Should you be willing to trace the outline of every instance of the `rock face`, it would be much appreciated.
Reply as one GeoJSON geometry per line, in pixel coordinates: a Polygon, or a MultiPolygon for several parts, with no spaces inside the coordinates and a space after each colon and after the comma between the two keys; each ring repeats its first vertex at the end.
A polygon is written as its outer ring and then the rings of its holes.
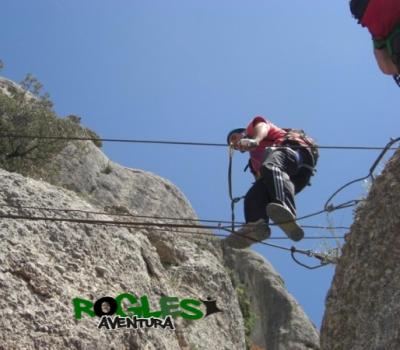
{"type": "Polygon", "coordinates": [[[26,100],[27,99],[28,100],[32,99],[36,99],[36,98],[33,94],[28,91],[24,91],[20,85],[14,82],[13,81],[3,77],[0,77],[0,93],[1,93],[10,97],[12,95],[11,92],[12,91],[24,92],[26,100]]]}
{"type": "Polygon", "coordinates": [[[326,350],[345,349],[357,350],[400,349],[400,267],[399,263],[400,249],[400,153],[398,150],[382,172],[373,184],[367,199],[357,210],[356,218],[343,250],[343,254],[336,269],[334,280],[326,302],[326,311],[323,322],[321,334],[321,347],[326,350]]]}
{"type": "Polygon", "coordinates": [[[84,198],[100,208],[105,208],[116,206],[121,210],[140,215],[182,218],[196,218],[194,211],[182,193],[172,184],[159,176],[140,170],[125,168],[111,161],[91,142],[82,142],[71,142],[49,165],[44,171],[46,180],[80,194],[84,198]]]}
{"type": "Polygon", "coordinates": [[[225,260],[227,264],[245,287],[249,297],[251,305],[255,313],[256,321],[251,337],[254,344],[263,349],[292,350],[312,350],[319,349],[319,335],[314,326],[309,322],[307,322],[307,317],[302,309],[292,296],[287,291],[282,279],[269,262],[256,253],[248,250],[243,250],[227,249],[225,252],[225,260]]]}
{"type": "Polygon", "coordinates": [[[8,96],[11,96],[10,90],[15,89],[15,90],[19,90],[20,88],[20,86],[14,82],[8,79],[1,77],[0,78],[0,92],[8,96]]]}
{"type": "Polygon", "coordinates": [[[111,161],[90,141],[69,143],[62,152],[49,161],[36,180],[0,170],[0,216],[15,215],[20,219],[1,218],[0,223],[0,307],[2,314],[0,321],[0,349],[179,349],[184,350],[217,349],[246,349],[245,332],[250,333],[249,339],[253,349],[279,350],[284,349],[297,350],[318,349],[318,333],[295,301],[285,290],[281,279],[271,266],[260,257],[248,250],[223,249],[220,240],[212,236],[210,231],[198,228],[171,227],[167,224],[173,224],[195,223],[196,215],[183,194],[170,182],[148,172],[125,168],[111,161]],[[223,311],[198,320],[175,319],[176,331],[155,329],[107,331],[97,329],[98,319],[84,315],[81,320],[74,320],[72,299],[78,297],[94,301],[105,296],[115,297],[122,293],[149,296],[152,309],[157,309],[157,302],[162,295],[203,300],[214,299],[223,311]],[[246,316],[241,305],[244,297],[257,317],[253,329],[246,328],[246,316]],[[86,223],[71,222],[70,219],[86,219],[86,223]],[[93,224],[87,220],[101,220],[103,224],[93,224]]]}
{"type": "MultiPolygon", "coordinates": [[[[161,234],[145,229],[89,225],[62,222],[15,220],[2,219],[0,226],[0,278],[1,290],[0,349],[189,349],[195,345],[202,349],[244,349],[243,325],[239,307],[231,281],[223,266],[216,250],[209,240],[183,240],[165,232],[161,234]],[[196,321],[177,323],[177,332],[155,329],[137,333],[133,331],[101,331],[96,328],[98,321],[87,317],[77,321],[73,318],[72,299],[78,297],[94,301],[105,296],[114,297],[124,292],[140,295],[148,295],[153,301],[163,295],[206,300],[207,297],[215,297],[224,311],[196,321]],[[167,241],[164,245],[151,243],[157,239],[167,241]],[[169,240],[175,244],[174,250],[169,250],[169,240]]],[[[3,205],[38,207],[67,208],[89,211],[99,211],[74,193],[0,170],[2,180],[0,194],[1,214],[10,213],[28,216],[52,216],[70,218],[72,213],[50,213],[44,210],[24,209],[10,209],[3,205]]],[[[74,217],[102,220],[113,218],[103,215],[84,214],[77,212],[74,217]]]]}

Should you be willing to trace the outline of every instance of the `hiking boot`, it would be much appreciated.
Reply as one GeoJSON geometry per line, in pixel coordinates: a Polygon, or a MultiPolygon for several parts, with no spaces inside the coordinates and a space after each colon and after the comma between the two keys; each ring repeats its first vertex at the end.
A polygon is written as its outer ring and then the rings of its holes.
{"type": "Polygon", "coordinates": [[[223,240],[223,244],[238,249],[243,249],[248,247],[254,243],[257,243],[266,239],[270,236],[270,230],[267,224],[264,219],[259,219],[258,221],[245,224],[243,227],[223,240]]]}
{"type": "Polygon", "coordinates": [[[304,236],[304,232],[302,228],[298,225],[296,221],[296,217],[290,210],[286,205],[278,203],[271,203],[267,205],[267,214],[275,224],[279,226],[285,233],[288,237],[294,241],[300,241],[304,236]]]}

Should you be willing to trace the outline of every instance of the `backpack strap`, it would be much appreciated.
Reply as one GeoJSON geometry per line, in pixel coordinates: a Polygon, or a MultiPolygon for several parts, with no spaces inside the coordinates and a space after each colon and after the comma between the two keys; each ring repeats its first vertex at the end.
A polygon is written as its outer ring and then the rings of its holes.
{"type": "Polygon", "coordinates": [[[304,147],[298,147],[299,143],[296,144],[296,149],[290,148],[289,148],[292,152],[296,153],[296,157],[298,161],[298,169],[304,168],[309,170],[312,176],[314,175],[316,171],[315,167],[310,164],[314,161],[313,160],[309,158],[313,155],[308,153],[310,153],[311,152],[306,152],[306,154],[300,151],[300,148],[306,151],[308,150],[304,147]]]}
{"type": "Polygon", "coordinates": [[[319,155],[318,147],[314,140],[307,135],[304,131],[300,129],[284,128],[283,130],[287,132],[284,138],[283,144],[291,146],[292,145],[298,148],[299,146],[306,151],[307,157],[306,155],[304,164],[311,168],[315,168],[319,155]]]}

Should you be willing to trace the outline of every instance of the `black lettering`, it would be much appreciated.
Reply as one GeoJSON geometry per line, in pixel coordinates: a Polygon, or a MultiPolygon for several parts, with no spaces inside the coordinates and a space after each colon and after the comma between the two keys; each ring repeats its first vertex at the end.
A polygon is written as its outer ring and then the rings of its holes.
{"type": "Polygon", "coordinates": [[[98,325],[98,329],[100,329],[104,327],[107,329],[110,329],[108,322],[108,317],[104,316],[102,316],[100,321],[98,325]]]}
{"type": "Polygon", "coordinates": [[[109,324],[113,330],[117,328],[118,320],[119,322],[119,317],[115,317],[114,319],[110,317],[109,318],[109,324]]]}
{"type": "Polygon", "coordinates": [[[105,297],[98,299],[93,306],[94,312],[98,317],[114,315],[117,310],[118,306],[116,301],[114,298],[108,297],[105,297]],[[103,309],[103,305],[104,303],[108,304],[109,309],[108,311],[104,311],[103,309]]]}
{"type": "Polygon", "coordinates": [[[136,316],[135,316],[131,318],[128,317],[127,320],[127,328],[132,328],[137,329],[136,318],[136,316]]]}
{"type": "Polygon", "coordinates": [[[122,327],[126,328],[126,318],[122,318],[118,316],[117,315],[116,320],[117,318],[118,328],[122,328],[122,327]]]}
{"type": "Polygon", "coordinates": [[[172,330],[175,330],[174,322],[172,316],[168,316],[164,319],[164,323],[160,325],[164,330],[167,326],[168,327],[172,330]]]}
{"type": "Polygon", "coordinates": [[[159,325],[161,328],[162,324],[162,319],[156,318],[154,320],[154,328],[157,328],[159,325]]]}

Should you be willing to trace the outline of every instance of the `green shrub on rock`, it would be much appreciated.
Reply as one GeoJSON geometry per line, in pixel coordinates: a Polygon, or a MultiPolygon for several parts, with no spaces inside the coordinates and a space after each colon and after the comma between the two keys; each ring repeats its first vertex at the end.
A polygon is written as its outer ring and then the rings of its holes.
{"type": "MultiPolygon", "coordinates": [[[[41,94],[42,85],[32,75],[28,75],[21,84],[21,88],[10,86],[8,90],[9,95],[0,94],[0,167],[13,172],[18,172],[30,176],[37,175],[42,167],[47,163],[65,147],[70,137],[77,137],[98,139],[97,134],[90,130],[81,126],[77,121],[79,117],[59,119],[53,110],[48,94],[41,94]]],[[[92,141],[100,148],[101,144],[99,140],[92,141]]]]}

